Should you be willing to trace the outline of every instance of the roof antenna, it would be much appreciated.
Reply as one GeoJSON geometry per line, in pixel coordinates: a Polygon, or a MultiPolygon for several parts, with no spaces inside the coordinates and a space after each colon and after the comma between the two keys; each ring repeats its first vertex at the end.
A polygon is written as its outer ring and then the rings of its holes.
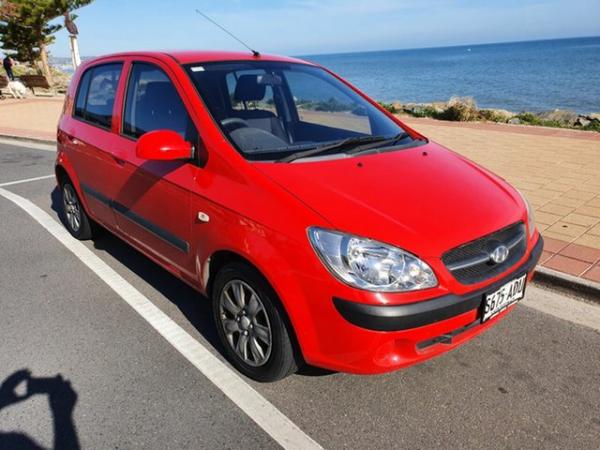
{"type": "Polygon", "coordinates": [[[240,39],[230,32],[225,28],[215,21],[208,16],[197,9],[195,9],[196,12],[210,22],[219,28],[233,38],[240,43],[245,47],[251,51],[254,57],[259,57],[260,53],[257,51],[253,49],[240,39]]]}

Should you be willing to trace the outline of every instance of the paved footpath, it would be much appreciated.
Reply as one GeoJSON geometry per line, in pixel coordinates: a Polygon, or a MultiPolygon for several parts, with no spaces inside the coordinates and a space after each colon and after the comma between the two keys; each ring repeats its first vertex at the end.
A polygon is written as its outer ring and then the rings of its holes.
{"type": "MultiPolygon", "coordinates": [[[[493,124],[446,122],[427,119],[403,118],[406,122],[434,140],[464,155],[504,177],[523,192],[534,206],[538,226],[545,238],[545,250],[541,262],[544,267],[600,283],[600,133],[585,132],[573,130],[493,124]]],[[[56,125],[64,101],[60,98],[31,98],[24,100],[0,100],[0,134],[54,140],[56,125]]]]}
{"type": "Polygon", "coordinates": [[[63,105],[63,98],[30,97],[28,98],[19,100],[7,98],[0,100],[0,135],[55,141],[57,124],[63,105]]]}

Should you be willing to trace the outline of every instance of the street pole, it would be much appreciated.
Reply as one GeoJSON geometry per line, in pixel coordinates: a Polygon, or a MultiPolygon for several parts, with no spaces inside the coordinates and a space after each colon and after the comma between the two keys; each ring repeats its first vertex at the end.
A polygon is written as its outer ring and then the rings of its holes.
{"type": "Polygon", "coordinates": [[[73,69],[76,70],[81,63],[81,61],[80,57],[77,36],[75,35],[71,35],[69,36],[70,40],[71,54],[73,69]]]}

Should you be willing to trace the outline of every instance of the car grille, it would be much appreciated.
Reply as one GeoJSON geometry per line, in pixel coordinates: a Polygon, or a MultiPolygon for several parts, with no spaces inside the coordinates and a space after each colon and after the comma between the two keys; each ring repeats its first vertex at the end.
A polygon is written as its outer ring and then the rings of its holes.
{"type": "Polygon", "coordinates": [[[457,280],[464,284],[472,284],[487,280],[501,273],[513,265],[522,258],[526,249],[526,229],[524,223],[520,222],[446,252],[442,257],[442,261],[457,280]],[[491,257],[492,252],[501,245],[507,247],[509,251],[506,260],[496,264],[491,257]]]}

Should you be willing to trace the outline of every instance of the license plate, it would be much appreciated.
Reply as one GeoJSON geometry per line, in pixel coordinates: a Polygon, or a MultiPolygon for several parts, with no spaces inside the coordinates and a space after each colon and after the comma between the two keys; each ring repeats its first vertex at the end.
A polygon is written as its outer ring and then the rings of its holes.
{"type": "Polygon", "coordinates": [[[482,319],[481,320],[482,323],[497,315],[511,305],[515,303],[524,297],[524,293],[527,275],[526,274],[505,284],[493,293],[486,295],[484,303],[482,319]]]}

